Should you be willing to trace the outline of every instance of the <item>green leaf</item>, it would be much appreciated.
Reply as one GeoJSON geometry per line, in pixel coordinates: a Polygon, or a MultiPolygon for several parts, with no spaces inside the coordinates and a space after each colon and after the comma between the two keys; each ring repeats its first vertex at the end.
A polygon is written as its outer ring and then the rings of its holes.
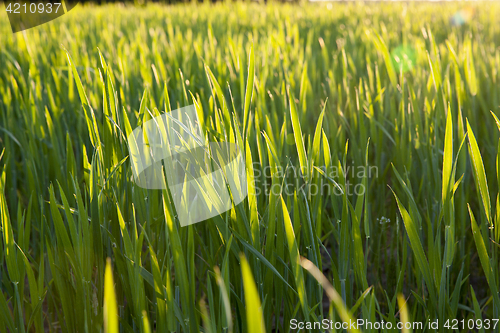
{"type": "Polygon", "coordinates": [[[323,130],[322,128],[323,120],[326,108],[326,105],[327,101],[325,101],[322,112],[321,113],[319,117],[317,122],[313,141],[312,152],[309,156],[309,160],[308,162],[311,169],[309,170],[312,176],[312,171],[313,161],[317,163],[319,162],[319,159],[321,152],[320,148],[321,136],[323,130]]]}
{"type": "Polygon", "coordinates": [[[114,288],[113,275],[111,265],[111,259],[108,257],[105,270],[104,303],[104,327],[106,333],[119,333],[118,317],[117,302],[114,288]]]}
{"type": "Polygon", "coordinates": [[[374,32],[377,38],[375,40],[374,38],[375,45],[378,51],[381,52],[385,63],[390,81],[393,87],[396,88],[397,84],[397,74],[394,68],[392,59],[389,51],[384,41],[380,35],[376,32],[374,32]]]}
{"type": "Polygon", "coordinates": [[[284,223],[286,235],[290,258],[292,268],[293,276],[295,280],[297,291],[306,321],[309,320],[309,310],[306,292],[305,287],[304,289],[305,284],[304,277],[301,265],[300,256],[292,223],[285,203],[282,196],[281,201],[283,213],[284,223]]]}
{"type": "Polygon", "coordinates": [[[87,124],[91,140],[93,147],[98,148],[101,144],[99,133],[99,129],[95,115],[93,110],[90,104],[84,89],[77,70],[70,55],[68,51],[66,51],[68,62],[73,74],[75,80],[82,105],[85,113],[85,117],[87,124]]]}
{"type": "Polygon", "coordinates": [[[497,116],[492,112],[494,111],[490,111],[490,112],[494,118],[496,124],[499,131],[500,131],[500,121],[497,116]]]}
{"type": "Polygon", "coordinates": [[[265,329],[263,316],[263,312],[260,301],[258,292],[249,266],[245,256],[241,253],[240,260],[243,283],[245,298],[245,303],[247,323],[247,327],[246,332],[251,333],[265,333],[265,329]]]}
{"type": "Polygon", "coordinates": [[[303,140],[301,128],[297,111],[294,98],[291,92],[289,92],[290,115],[291,117],[292,125],[295,141],[295,145],[297,149],[301,171],[305,178],[309,179],[310,175],[308,175],[309,172],[306,152],[303,140]]]}
{"type": "Polygon", "coordinates": [[[442,200],[445,204],[447,202],[451,191],[451,185],[449,184],[454,184],[454,179],[451,179],[452,174],[453,158],[453,127],[451,111],[449,105],[448,107],[445,137],[444,152],[443,157],[442,196],[442,200]]]}
{"type": "Polygon", "coordinates": [[[419,268],[423,275],[426,284],[429,291],[430,297],[432,304],[437,305],[437,300],[435,290],[434,280],[430,270],[429,263],[426,257],[417,231],[416,224],[410,216],[408,212],[404,207],[395,193],[391,190],[396,200],[401,215],[409,238],[411,247],[416,259],[419,268]]]}
{"type": "Polygon", "coordinates": [[[473,173],[476,184],[479,190],[483,205],[484,210],[488,223],[492,226],[491,211],[491,203],[485,171],[483,162],[478,145],[473,132],[467,119],[467,130],[469,142],[469,151],[472,167],[473,165],[473,173]]]}

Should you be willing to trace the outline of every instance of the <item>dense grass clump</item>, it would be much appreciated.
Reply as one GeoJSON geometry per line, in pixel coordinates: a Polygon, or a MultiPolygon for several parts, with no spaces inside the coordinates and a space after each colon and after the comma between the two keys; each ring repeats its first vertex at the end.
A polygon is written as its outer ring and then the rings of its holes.
{"type": "MultiPolygon", "coordinates": [[[[121,6],[80,6],[56,21],[12,35],[5,14],[0,23],[0,332],[290,332],[290,320],[306,321],[364,319],[373,322],[440,321],[440,327],[426,332],[444,332],[446,320],[500,319],[500,229],[499,170],[500,40],[500,4],[490,3],[467,9],[471,20],[459,26],[449,19],[461,5],[389,4],[262,5],[238,3],[234,4],[127,7],[121,6]],[[126,137],[135,128],[158,114],[194,103],[208,140],[238,143],[246,158],[248,198],[222,215],[194,225],[181,228],[168,190],[144,190],[133,183],[126,137]]],[[[386,333],[392,330],[360,327],[360,331],[386,333]]],[[[493,322],[480,328],[486,332],[493,331],[493,322]]]]}

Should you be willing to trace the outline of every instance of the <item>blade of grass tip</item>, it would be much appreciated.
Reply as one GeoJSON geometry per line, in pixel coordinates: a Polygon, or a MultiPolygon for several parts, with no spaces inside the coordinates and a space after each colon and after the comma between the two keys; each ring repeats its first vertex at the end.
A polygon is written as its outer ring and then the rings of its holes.
{"type": "Polygon", "coordinates": [[[217,266],[213,268],[216,275],[216,281],[220,289],[220,295],[221,295],[224,308],[225,317],[227,321],[228,331],[230,333],[233,331],[233,325],[231,312],[231,308],[229,296],[227,292],[226,285],[223,279],[219,268],[217,266]]]}
{"type": "Polygon", "coordinates": [[[397,298],[399,307],[400,319],[401,324],[402,322],[402,328],[401,332],[404,333],[411,333],[412,331],[411,327],[411,323],[408,312],[407,306],[407,302],[402,294],[398,294],[397,298]]]}
{"type": "Polygon", "coordinates": [[[469,144],[469,150],[471,162],[474,171],[473,173],[476,184],[478,186],[483,205],[483,208],[487,219],[490,226],[492,225],[491,212],[491,203],[487,181],[483,162],[478,145],[473,132],[467,119],[467,129],[469,144]]]}
{"type": "Polygon", "coordinates": [[[240,254],[240,258],[243,282],[244,291],[245,299],[245,303],[247,322],[247,333],[265,333],[264,321],[263,314],[258,292],[251,272],[250,267],[244,255],[245,254],[240,254]]]}
{"type": "MultiPolygon", "coordinates": [[[[480,321],[481,322],[482,322],[482,318],[481,309],[477,300],[475,292],[472,285],[470,287],[473,303],[475,319],[480,321]]],[[[483,327],[482,326],[480,330],[479,328],[479,332],[485,332],[483,327]]]]}
{"type": "Polygon", "coordinates": [[[224,95],[222,90],[217,80],[212,72],[208,66],[204,66],[208,77],[211,81],[213,86],[214,91],[213,92],[214,98],[216,97],[218,98],[220,103],[221,103],[223,119],[226,131],[226,133],[230,133],[231,129],[231,125],[230,115],[224,95]]]}
{"type": "Polygon", "coordinates": [[[458,66],[458,57],[454,49],[451,44],[447,39],[445,42],[450,52],[451,57],[453,60],[454,64],[458,66]]]}
{"type": "Polygon", "coordinates": [[[296,291],[290,285],[280,274],[274,266],[260,253],[258,249],[255,248],[240,236],[238,234],[234,234],[244,247],[257,257],[257,259],[261,262],[284,283],[287,285],[287,286],[293,293],[298,295],[296,291]]]}
{"type": "Polygon", "coordinates": [[[148,96],[148,89],[146,88],[143,93],[140,104],[139,109],[138,119],[139,119],[137,126],[140,126],[150,119],[149,117],[148,119],[149,112],[145,111],[147,110],[148,96]]]}
{"type": "Polygon", "coordinates": [[[438,68],[435,67],[439,66],[437,62],[433,62],[431,58],[431,56],[427,51],[427,58],[431,72],[431,77],[434,84],[435,90],[437,92],[438,92],[441,86],[441,76],[438,68]]]}
{"type": "Polygon", "coordinates": [[[317,162],[317,160],[320,156],[320,146],[322,130],[322,125],[325,112],[326,108],[326,105],[327,101],[325,101],[322,112],[321,113],[318,119],[318,121],[316,127],[313,141],[312,152],[309,157],[309,167],[311,168],[309,171],[312,177],[313,168],[313,164],[312,161],[317,162]]]}
{"type": "MultiPolygon", "coordinates": [[[[211,333],[213,332],[212,327],[212,323],[211,318],[210,318],[206,308],[206,304],[204,300],[202,298],[199,302],[199,305],[202,319],[204,331],[206,333],[211,333]]],[[[206,285],[208,286],[209,289],[210,287],[210,285],[206,285]]]]}
{"type": "Polygon", "coordinates": [[[306,180],[309,180],[309,175],[307,175],[308,171],[307,162],[307,157],[303,140],[301,128],[293,94],[289,91],[288,93],[289,97],[290,109],[290,113],[292,124],[293,131],[298,154],[301,172],[306,180]]]}
{"type": "Polygon", "coordinates": [[[353,316],[354,316],[359,307],[363,304],[363,302],[369,294],[370,292],[373,288],[373,286],[370,286],[363,292],[354,305],[349,311],[349,313],[353,316]]]}
{"type": "Polygon", "coordinates": [[[450,301],[451,313],[453,318],[456,317],[457,312],[458,308],[458,304],[460,295],[460,290],[464,282],[462,279],[464,267],[464,263],[462,263],[462,266],[457,278],[456,279],[455,287],[451,296],[450,301]]]}
{"type": "Polygon", "coordinates": [[[253,92],[254,80],[255,70],[254,51],[252,46],[249,53],[249,62],[247,82],[245,96],[244,112],[243,135],[246,137],[248,122],[249,112],[251,101],[253,96],[253,92]]]}
{"type": "Polygon", "coordinates": [[[77,174],[77,170],[75,158],[73,150],[73,145],[68,131],[66,134],[66,158],[67,156],[66,164],[66,168],[67,176],[70,177],[75,177],[77,174]]]}
{"type": "Polygon", "coordinates": [[[164,85],[164,106],[165,110],[164,111],[168,113],[169,112],[171,112],[171,108],[169,95],[167,87],[167,83],[165,80],[164,85]]]}
{"type": "MultiPolygon", "coordinates": [[[[342,298],[338,292],[334,288],[328,280],[320,270],[309,260],[305,258],[301,258],[301,266],[309,272],[322,286],[324,290],[331,302],[332,302],[342,321],[348,323],[356,321],[350,314],[345,305],[342,298]]],[[[361,333],[358,329],[350,327],[348,324],[348,332],[355,333],[361,333]]]]}
{"type": "Polygon", "coordinates": [[[132,241],[124,220],[118,203],[116,205],[118,219],[122,237],[125,254],[126,256],[132,260],[134,257],[132,241]]]}
{"type": "Polygon", "coordinates": [[[327,174],[321,169],[315,166],[314,165],[314,169],[329,181],[340,191],[339,194],[340,192],[343,196],[344,193],[341,186],[333,179],[327,176],[327,174]]]}
{"type": "Polygon", "coordinates": [[[409,200],[410,207],[409,205],[410,214],[417,217],[417,228],[421,230],[421,219],[422,219],[420,214],[412,192],[411,189],[403,179],[393,164],[391,163],[392,168],[395,174],[398,181],[405,192],[410,201],[409,200]]]}
{"type": "Polygon", "coordinates": [[[391,56],[387,47],[384,41],[380,35],[375,31],[374,30],[375,36],[376,34],[377,39],[374,39],[375,45],[376,47],[382,54],[387,70],[390,81],[393,87],[396,88],[397,84],[397,77],[396,72],[393,65],[391,56]]]}
{"type": "Polygon", "coordinates": [[[201,104],[196,98],[191,91],[189,91],[192,101],[197,113],[199,122],[199,127],[204,131],[206,130],[205,123],[205,119],[203,111],[203,108],[201,104]]]}
{"type": "Polygon", "coordinates": [[[476,96],[478,91],[478,86],[476,73],[475,68],[472,48],[472,44],[470,40],[467,40],[464,44],[466,59],[464,59],[464,68],[466,81],[468,84],[470,92],[473,96],[476,96]]]}
{"type": "Polygon", "coordinates": [[[111,264],[111,259],[108,257],[105,270],[104,303],[104,328],[106,333],[119,333],[118,317],[116,295],[115,295],[113,278],[111,264]]]}
{"type": "Polygon", "coordinates": [[[144,333],[151,333],[151,330],[149,322],[147,315],[147,313],[144,309],[142,312],[143,325],[144,333]]]}
{"type": "Polygon", "coordinates": [[[495,120],[495,122],[499,131],[500,131],[500,121],[497,116],[493,113],[494,112],[490,110],[490,114],[491,113],[495,120]]]}

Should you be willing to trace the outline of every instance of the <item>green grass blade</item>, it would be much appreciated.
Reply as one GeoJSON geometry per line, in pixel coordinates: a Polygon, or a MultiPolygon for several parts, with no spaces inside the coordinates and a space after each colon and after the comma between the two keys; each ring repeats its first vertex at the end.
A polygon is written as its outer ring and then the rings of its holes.
{"type": "Polygon", "coordinates": [[[104,299],[104,331],[107,333],[119,333],[118,316],[118,312],[116,296],[114,288],[113,275],[111,265],[111,260],[109,257],[107,260],[105,272],[105,283],[104,290],[105,288],[104,299]]]}
{"type": "Polygon", "coordinates": [[[305,178],[309,179],[310,175],[308,173],[309,170],[307,164],[307,157],[303,139],[302,132],[296,107],[294,98],[291,92],[289,92],[290,115],[291,117],[292,125],[295,141],[295,145],[297,149],[301,171],[305,178]]]}
{"type": "Polygon", "coordinates": [[[483,162],[478,145],[473,132],[468,121],[467,122],[467,130],[469,142],[469,152],[471,163],[473,167],[473,173],[476,184],[479,190],[482,201],[484,212],[486,216],[488,223],[492,226],[491,211],[491,201],[489,193],[486,175],[483,162]]]}
{"type": "Polygon", "coordinates": [[[242,276],[244,289],[246,310],[247,326],[246,332],[251,333],[265,333],[263,314],[258,292],[251,272],[250,267],[243,253],[240,257],[242,276]]]}
{"type": "Polygon", "coordinates": [[[304,316],[308,321],[309,317],[309,309],[305,287],[305,282],[303,273],[302,268],[300,264],[300,256],[292,223],[285,203],[282,196],[281,198],[281,202],[283,213],[284,223],[286,235],[290,258],[292,268],[293,276],[295,280],[296,286],[304,316]]]}

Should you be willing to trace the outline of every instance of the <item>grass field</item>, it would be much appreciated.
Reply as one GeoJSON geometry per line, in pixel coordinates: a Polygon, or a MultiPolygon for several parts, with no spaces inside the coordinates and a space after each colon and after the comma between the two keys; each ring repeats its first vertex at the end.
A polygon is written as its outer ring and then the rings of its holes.
{"type": "MultiPolygon", "coordinates": [[[[457,4],[335,4],[220,4],[215,5],[79,6],[56,21],[13,35],[4,14],[0,17],[0,291],[0,332],[296,332],[290,320],[315,322],[327,319],[337,322],[361,319],[395,325],[399,323],[439,321],[439,329],[414,327],[413,332],[448,332],[456,318],[458,331],[499,332],[500,309],[500,143],[499,139],[500,75],[500,3],[477,4],[469,21],[459,26],[450,25],[450,17],[464,6],[457,4]],[[198,224],[180,227],[169,190],[145,190],[133,184],[126,135],[152,117],[194,103],[208,139],[238,143],[246,158],[248,198],[226,213],[198,224]]],[[[391,332],[396,330],[361,327],[350,331],[391,332]]]]}

